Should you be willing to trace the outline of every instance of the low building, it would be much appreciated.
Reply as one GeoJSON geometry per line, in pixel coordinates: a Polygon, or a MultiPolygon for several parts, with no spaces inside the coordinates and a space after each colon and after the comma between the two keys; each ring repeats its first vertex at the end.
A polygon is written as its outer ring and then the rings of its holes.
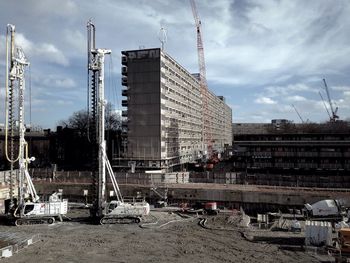
{"type": "MultiPolygon", "coordinates": [[[[342,122],[319,124],[293,124],[288,122],[277,125],[273,124],[256,124],[256,130],[253,124],[247,125],[250,127],[244,132],[235,130],[238,124],[233,125],[234,140],[233,144],[234,154],[232,158],[234,170],[241,173],[241,180],[246,183],[257,184],[318,187],[350,187],[350,127],[348,122],[342,122]]],[[[245,126],[243,123],[241,127],[245,126]]]]}
{"type": "MultiPolygon", "coordinates": [[[[30,157],[33,156],[35,157],[35,161],[30,165],[37,167],[45,167],[50,165],[50,137],[51,133],[50,129],[44,130],[33,130],[27,129],[25,136],[25,138],[28,144],[28,150],[30,157]]],[[[5,145],[5,132],[4,128],[0,128],[0,170],[10,169],[10,164],[7,160],[5,150],[6,152],[5,145]]],[[[18,155],[18,144],[19,136],[18,138],[18,131],[14,139],[14,156],[18,155]]],[[[7,153],[10,158],[10,137],[8,137],[7,153]]]]}

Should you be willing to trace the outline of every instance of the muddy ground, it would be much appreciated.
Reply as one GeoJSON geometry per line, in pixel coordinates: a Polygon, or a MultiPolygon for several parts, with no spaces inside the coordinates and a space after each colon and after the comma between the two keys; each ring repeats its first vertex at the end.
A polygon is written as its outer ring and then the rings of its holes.
{"type": "Polygon", "coordinates": [[[239,226],[239,215],[221,214],[217,218],[210,217],[205,225],[209,228],[204,228],[198,224],[199,219],[193,216],[188,218],[177,214],[168,212],[152,211],[150,216],[145,220],[143,225],[132,224],[116,225],[93,225],[79,218],[84,216],[87,211],[83,210],[72,210],[69,215],[73,220],[51,225],[11,226],[0,225],[0,232],[5,231],[29,234],[40,234],[40,241],[24,249],[10,258],[0,260],[5,263],[9,262],[13,263],[22,262],[30,263],[47,262],[63,263],[76,262],[123,262],[127,263],[138,262],[189,262],[193,263],[208,262],[321,262],[315,254],[302,251],[292,251],[275,244],[248,241],[243,235],[246,230],[239,226]]]}

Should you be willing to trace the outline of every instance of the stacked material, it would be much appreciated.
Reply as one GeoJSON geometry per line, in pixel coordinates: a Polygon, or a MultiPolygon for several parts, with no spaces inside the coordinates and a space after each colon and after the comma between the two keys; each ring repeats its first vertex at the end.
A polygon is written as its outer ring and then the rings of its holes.
{"type": "Polygon", "coordinates": [[[312,245],[317,246],[332,245],[332,226],[330,222],[315,221],[311,221],[307,220],[305,224],[305,243],[307,246],[312,245]]]}
{"type": "Polygon", "coordinates": [[[5,232],[1,232],[0,235],[0,258],[11,257],[14,253],[18,253],[21,250],[32,244],[33,244],[39,241],[40,239],[39,235],[31,235],[16,233],[5,232]]]}

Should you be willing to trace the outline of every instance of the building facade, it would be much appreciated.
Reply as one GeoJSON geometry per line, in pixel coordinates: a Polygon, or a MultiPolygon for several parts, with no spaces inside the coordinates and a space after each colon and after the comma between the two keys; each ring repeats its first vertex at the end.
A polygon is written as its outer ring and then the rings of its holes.
{"type": "Polygon", "coordinates": [[[254,184],[317,187],[328,187],[333,188],[346,187],[350,187],[349,172],[350,174],[350,123],[342,122],[337,123],[313,124],[297,124],[287,123],[276,125],[276,123],[268,124],[233,124],[234,141],[233,144],[234,154],[232,158],[234,171],[241,172],[242,179],[245,183],[254,184]],[[255,125],[256,129],[252,129],[255,125]]]}
{"type": "MultiPolygon", "coordinates": [[[[196,78],[166,53],[158,49],[122,51],[122,83],[124,87],[122,94],[126,98],[122,101],[122,105],[125,109],[122,114],[124,118],[123,133],[125,137],[123,161],[127,161],[138,169],[155,169],[170,170],[183,164],[195,161],[205,155],[208,146],[204,143],[206,138],[203,138],[203,102],[199,82],[196,78]]],[[[208,114],[211,120],[209,129],[213,150],[220,152],[224,149],[225,145],[232,145],[232,110],[226,105],[223,97],[217,97],[213,92],[208,92],[208,114]]]]}

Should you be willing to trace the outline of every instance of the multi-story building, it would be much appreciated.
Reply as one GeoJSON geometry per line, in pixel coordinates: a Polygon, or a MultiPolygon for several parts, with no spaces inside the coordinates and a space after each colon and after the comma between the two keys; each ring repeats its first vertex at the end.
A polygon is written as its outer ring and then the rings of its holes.
{"type": "Polygon", "coordinates": [[[234,153],[233,160],[233,169],[238,172],[242,172],[243,179],[244,183],[294,186],[327,187],[350,187],[349,173],[350,171],[350,125],[346,122],[342,122],[319,124],[293,124],[289,122],[279,123],[274,122],[271,124],[233,124],[234,141],[233,144],[234,153]]]}
{"type": "MultiPolygon", "coordinates": [[[[127,98],[122,101],[122,106],[128,107],[121,115],[126,119],[123,126],[125,138],[124,160],[133,162],[137,168],[171,170],[175,167],[189,162],[193,162],[205,155],[208,145],[204,144],[207,138],[203,138],[203,100],[198,79],[190,73],[166,53],[157,48],[151,49],[122,51],[122,83],[125,88],[121,94],[127,98]]],[[[207,113],[210,118],[209,127],[212,149],[221,152],[226,145],[232,145],[232,110],[226,105],[223,97],[217,97],[209,90],[207,100],[207,113]]]]}

